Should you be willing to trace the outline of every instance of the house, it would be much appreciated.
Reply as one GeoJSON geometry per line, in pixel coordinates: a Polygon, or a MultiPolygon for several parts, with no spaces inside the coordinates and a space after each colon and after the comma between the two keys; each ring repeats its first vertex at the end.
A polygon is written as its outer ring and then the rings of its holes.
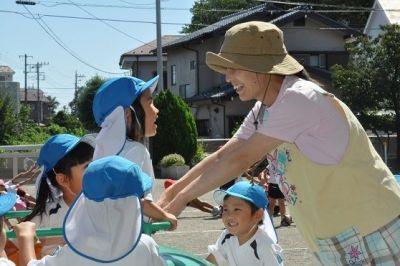
{"type": "Polygon", "coordinates": [[[379,27],[390,24],[400,24],[400,1],[390,0],[375,0],[375,1],[364,29],[364,34],[371,36],[372,38],[376,38],[381,32],[381,28],[379,27]]]}
{"type": "MultiPolygon", "coordinates": [[[[157,39],[152,41],[144,44],[143,45],[123,54],[120,57],[119,64],[121,69],[126,69],[131,71],[131,75],[139,78],[143,80],[148,80],[157,75],[157,55],[156,51],[157,43],[157,39]]],[[[164,35],[161,39],[161,43],[165,45],[183,36],[179,35],[164,35]]],[[[167,80],[166,71],[166,66],[167,56],[164,52],[163,56],[164,74],[164,88],[168,87],[166,81],[167,80]]]]}
{"type": "Polygon", "coordinates": [[[164,50],[168,55],[167,68],[168,75],[167,79],[168,87],[177,95],[181,96],[190,106],[196,122],[199,136],[213,138],[223,138],[230,137],[231,133],[243,119],[253,105],[253,102],[241,102],[234,91],[231,85],[225,82],[224,76],[208,68],[205,62],[206,51],[218,52],[222,43],[226,30],[239,23],[256,20],[274,23],[283,30],[286,46],[290,54],[303,64],[316,82],[326,89],[330,91],[330,67],[335,64],[345,64],[348,59],[348,55],[344,48],[345,40],[360,33],[334,20],[315,12],[304,6],[300,6],[287,10],[283,10],[270,3],[265,3],[225,17],[215,23],[162,46],[164,50]]]}
{"type": "MultiPolygon", "coordinates": [[[[49,98],[45,95],[43,91],[39,89],[28,88],[26,91],[26,100],[27,100],[26,104],[30,107],[31,111],[30,118],[37,123],[47,124],[50,118],[51,114],[51,110],[50,106],[51,102],[49,98]]],[[[25,89],[19,89],[19,98],[21,103],[25,103],[25,89]]]]}
{"type": "Polygon", "coordinates": [[[16,105],[16,111],[19,111],[19,96],[18,91],[20,86],[19,82],[14,82],[13,79],[13,74],[14,76],[15,72],[13,69],[8,66],[0,65],[0,94],[2,94],[10,96],[15,101],[16,105]]]}
{"type": "MultiPolygon", "coordinates": [[[[51,114],[50,106],[51,100],[46,96],[45,96],[42,90],[32,89],[27,88],[26,93],[26,97],[27,103],[31,109],[31,119],[38,123],[47,123],[51,114]],[[39,97],[37,96],[39,91],[39,97]]],[[[15,100],[17,106],[16,111],[19,111],[21,103],[25,103],[25,89],[20,88],[20,83],[13,81],[13,75],[16,73],[8,66],[0,66],[0,93],[6,94],[15,100]]]]}

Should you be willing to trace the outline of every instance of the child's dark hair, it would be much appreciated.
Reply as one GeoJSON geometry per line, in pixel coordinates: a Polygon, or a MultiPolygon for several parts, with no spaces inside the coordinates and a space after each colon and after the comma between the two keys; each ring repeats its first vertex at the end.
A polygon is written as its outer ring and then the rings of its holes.
{"type": "MultiPolygon", "coordinates": [[[[249,205],[251,209],[251,215],[254,215],[260,208],[259,209],[256,205],[249,201],[245,199],[239,198],[241,199],[249,205]]],[[[225,202],[225,200],[226,200],[230,197],[232,196],[228,194],[227,193],[224,197],[223,201],[225,202]]],[[[263,220],[260,220],[258,224],[261,225],[263,224],[263,220]]]]}
{"type": "Polygon", "coordinates": [[[57,182],[55,177],[55,173],[63,173],[69,178],[71,174],[71,168],[77,165],[87,162],[91,160],[93,156],[94,148],[90,145],[84,142],[80,142],[66,155],[60,160],[56,164],[53,169],[49,169],[42,178],[38,191],[37,195],[36,204],[31,213],[22,220],[26,221],[30,221],[34,217],[38,215],[42,216],[46,209],[46,202],[55,202],[49,186],[46,180],[47,178],[55,188],[61,188],[57,182]]]}
{"type": "Polygon", "coordinates": [[[131,120],[130,130],[131,131],[127,132],[127,137],[132,140],[135,141],[143,143],[145,135],[145,113],[142,105],[140,101],[142,95],[141,95],[132,103],[131,107],[135,110],[130,109],[132,119],[131,120]]]}

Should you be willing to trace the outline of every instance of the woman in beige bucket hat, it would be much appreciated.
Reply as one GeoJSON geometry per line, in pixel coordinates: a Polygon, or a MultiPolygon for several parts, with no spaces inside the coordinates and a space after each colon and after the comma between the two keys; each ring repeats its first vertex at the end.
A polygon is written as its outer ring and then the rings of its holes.
{"type": "Polygon", "coordinates": [[[344,103],[312,82],[302,78],[303,68],[297,61],[288,54],[284,44],[282,31],[273,24],[255,21],[235,25],[226,32],[224,41],[218,54],[208,52],[206,62],[210,68],[225,75],[227,81],[233,85],[241,100],[257,100],[236,134],[221,148],[193,168],[162,195],[160,203],[170,212],[178,215],[185,207],[186,203],[237,176],[251,165],[268,154],[270,173],[279,180],[279,187],[285,196],[286,202],[300,232],[320,263],[330,265],[399,265],[400,253],[400,189],[393,175],[372,146],[366,133],[354,115],[344,103]]]}

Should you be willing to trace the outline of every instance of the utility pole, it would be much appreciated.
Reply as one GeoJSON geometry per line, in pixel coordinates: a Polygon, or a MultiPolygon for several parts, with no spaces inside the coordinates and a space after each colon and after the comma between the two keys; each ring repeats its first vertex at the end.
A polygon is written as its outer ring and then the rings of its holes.
{"type": "Polygon", "coordinates": [[[25,84],[25,88],[24,86],[25,91],[25,95],[24,99],[26,105],[27,103],[27,73],[28,75],[27,68],[27,58],[29,57],[34,58],[31,56],[29,56],[26,54],[18,56],[21,57],[19,58],[24,57],[24,68],[25,84]]]}
{"type": "Polygon", "coordinates": [[[44,72],[40,72],[40,68],[44,66],[50,64],[48,63],[40,62],[42,63],[37,62],[36,64],[31,65],[31,68],[36,70],[37,84],[37,123],[39,124],[42,122],[43,118],[43,108],[42,103],[40,97],[40,85],[39,83],[40,79],[44,80],[44,72]]]}
{"type": "Polygon", "coordinates": [[[164,74],[163,67],[163,57],[162,50],[161,31],[161,9],[160,0],[156,0],[156,11],[157,39],[157,72],[159,76],[158,86],[159,92],[163,90],[164,81],[163,83],[163,72],[164,74]]]}
{"type": "Polygon", "coordinates": [[[77,106],[78,94],[78,81],[80,81],[80,78],[84,78],[85,76],[82,74],[78,74],[76,70],[75,73],[75,91],[74,96],[73,105],[70,105],[72,114],[76,113],[77,106]]]}

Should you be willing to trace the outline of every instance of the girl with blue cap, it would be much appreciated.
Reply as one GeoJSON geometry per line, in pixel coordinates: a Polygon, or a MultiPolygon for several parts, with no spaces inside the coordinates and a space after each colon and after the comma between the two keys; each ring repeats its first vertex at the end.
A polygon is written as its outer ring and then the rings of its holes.
{"type": "MultiPolygon", "coordinates": [[[[57,228],[62,227],[62,222],[69,207],[72,203],[78,193],[80,193],[82,186],[82,178],[84,170],[92,159],[94,149],[90,135],[81,138],[68,134],[59,134],[50,138],[41,148],[37,162],[41,172],[37,178],[35,184],[37,193],[36,198],[36,204],[31,213],[23,220],[35,222],[37,227],[44,228],[53,227],[57,228]]],[[[48,238],[42,240],[42,255],[51,254],[58,245],[64,244],[63,238],[48,238]]]]}
{"type": "MultiPolygon", "coordinates": [[[[139,165],[145,173],[154,178],[154,173],[152,163],[149,152],[144,144],[144,138],[155,136],[157,128],[156,122],[158,110],[153,103],[152,94],[156,87],[158,80],[158,75],[149,81],[145,82],[143,80],[133,77],[121,77],[112,79],[104,83],[99,89],[95,95],[92,108],[96,124],[102,128],[96,138],[96,145],[94,155],[94,160],[110,155],[119,155],[139,165]]],[[[146,216],[156,220],[168,220],[172,224],[171,228],[175,229],[177,224],[177,220],[175,216],[165,211],[153,202],[151,192],[144,197],[144,212],[146,216]]]]}
{"type": "Polygon", "coordinates": [[[67,213],[63,224],[65,241],[68,243],[51,256],[45,256],[40,260],[36,260],[34,248],[35,224],[28,222],[18,224],[15,229],[20,246],[20,260],[24,265],[35,266],[43,265],[52,266],[82,265],[89,266],[104,263],[115,266],[129,265],[152,266],[166,265],[159,254],[157,243],[150,237],[141,233],[143,221],[141,198],[152,188],[153,179],[143,172],[139,166],[120,156],[107,156],[89,164],[83,176],[82,191],[76,198],[67,213]]]}

